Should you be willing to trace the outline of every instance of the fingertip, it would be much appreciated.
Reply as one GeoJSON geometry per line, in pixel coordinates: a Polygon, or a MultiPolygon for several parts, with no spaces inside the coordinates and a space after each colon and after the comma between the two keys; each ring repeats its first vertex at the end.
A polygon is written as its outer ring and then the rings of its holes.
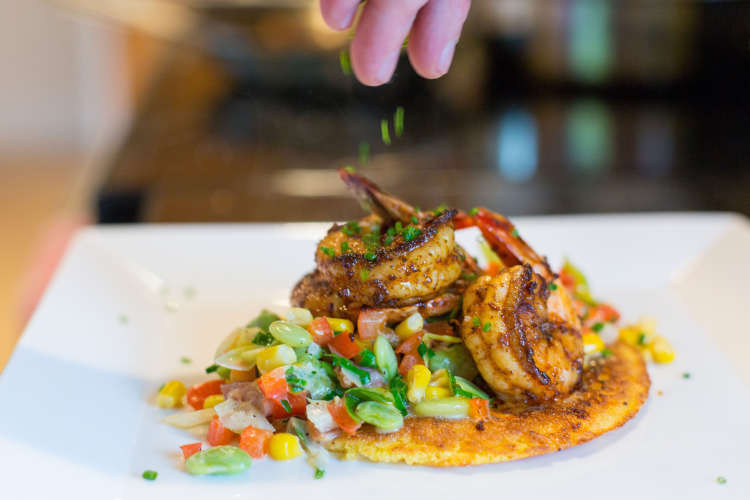
{"type": "Polygon", "coordinates": [[[359,0],[321,0],[320,6],[322,18],[330,28],[338,31],[342,31],[350,28],[354,21],[359,3],[359,0]]]}

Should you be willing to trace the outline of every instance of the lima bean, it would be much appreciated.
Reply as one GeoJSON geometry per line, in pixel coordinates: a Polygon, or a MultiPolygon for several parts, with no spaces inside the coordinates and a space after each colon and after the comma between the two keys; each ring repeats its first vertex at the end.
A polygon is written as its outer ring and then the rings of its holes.
{"type": "Polygon", "coordinates": [[[207,449],[194,454],[186,460],[185,465],[187,472],[194,475],[220,475],[241,473],[247,470],[251,465],[252,461],[249,455],[243,450],[238,447],[226,445],[207,449]]]}

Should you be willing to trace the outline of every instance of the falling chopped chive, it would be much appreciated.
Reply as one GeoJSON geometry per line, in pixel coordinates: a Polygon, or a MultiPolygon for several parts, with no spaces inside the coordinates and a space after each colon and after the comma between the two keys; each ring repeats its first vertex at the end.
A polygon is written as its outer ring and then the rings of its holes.
{"type": "Polygon", "coordinates": [[[685,372],[682,374],[682,378],[685,379],[689,379],[691,378],[691,374],[689,372],[685,372]]]}
{"type": "Polygon", "coordinates": [[[332,249],[324,246],[321,246],[321,251],[325,254],[330,257],[334,257],[335,255],[335,250],[332,249]]]}
{"type": "Polygon", "coordinates": [[[449,208],[448,207],[445,203],[442,203],[433,210],[433,214],[436,215],[440,215],[449,208]]]}
{"type": "Polygon", "coordinates": [[[477,279],[477,275],[474,273],[462,273],[461,276],[461,278],[467,281],[473,281],[477,279]]]}
{"type": "Polygon", "coordinates": [[[411,218],[411,222],[414,224],[418,224],[419,223],[419,219],[415,216],[412,216],[411,218]]]}
{"type": "Polygon", "coordinates": [[[639,335],[637,342],[637,344],[641,346],[646,345],[646,337],[647,337],[645,333],[641,332],[639,335]]]}
{"type": "Polygon", "coordinates": [[[180,358],[180,362],[183,364],[190,364],[192,361],[192,359],[188,357],[184,356],[183,356],[180,358]]]}
{"type": "Polygon", "coordinates": [[[282,399],[280,402],[284,409],[287,413],[292,413],[292,409],[290,404],[287,399],[282,399]]]}
{"type": "Polygon", "coordinates": [[[314,479],[321,479],[323,478],[325,474],[325,470],[316,468],[315,474],[314,475],[314,479]]]}
{"type": "Polygon", "coordinates": [[[374,261],[376,258],[376,254],[373,252],[366,252],[364,256],[367,260],[372,261],[374,261]]]}
{"type": "Polygon", "coordinates": [[[558,286],[556,283],[550,283],[548,286],[549,289],[555,291],[553,290],[557,290],[558,286]]]}
{"type": "Polygon", "coordinates": [[[159,474],[155,471],[151,470],[145,470],[142,474],[142,478],[146,480],[152,481],[156,479],[158,475],[159,474]]]}
{"type": "Polygon", "coordinates": [[[361,281],[366,281],[369,275],[369,270],[367,269],[362,269],[360,272],[360,277],[361,281]]]}
{"type": "Polygon", "coordinates": [[[404,109],[402,106],[398,106],[394,114],[394,132],[397,137],[401,137],[403,133],[404,127],[404,109]]]}
{"type": "Polygon", "coordinates": [[[514,228],[511,233],[513,237],[518,238],[519,238],[519,233],[517,229],[515,228],[514,228]]]}
{"type": "Polygon", "coordinates": [[[413,226],[409,226],[404,230],[403,235],[405,241],[411,241],[418,237],[421,233],[421,230],[418,228],[413,226]]]}
{"type": "Polygon", "coordinates": [[[488,332],[491,328],[491,324],[490,322],[486,322],[483,326],[482,328],[484,332],[488,332]]]}
{"type": "Polygon", "coordinates": [[[355,170],[353,166],[348,165],[343,167],[343,169],[347,172],[351,174],[355,173],[355,170]]]}
{"type": "Polygon", "coordinates": [[[342,48],[339,53],[339,59],[342,72],[346,75],[352,75],[352,67],[349,53],[348,48],[342,48]]]}
{"type": "Polygon", "coordinates": [[[387,119],[383,119],[382,121],[381,119],[381,135],[383,143],[387,145],[391,145],[391,141],[389,129],[389,124],[387,119]]]}
{"type": "Polygon", "coordinates": [[[358,149],[358,160],[360,165],[368,164],[370,153],[370,146],[368,142],[360,142],[358,149]]]}
{"type": "Polygon", "coordinates": [[[597,322],[592,326],[592,330],[597,333],[601,332],[604,327],[604,323],[602,322],[597,322]]]}
{"type": "Polygon", "coordinates": [[[349,245],[347,241],[343,241],[345,242],[342,242],[340,247],[341,249],[342,254],[347,253],[349,250],[349,245]]]}
{"type": "Polygon", "coordinates": [[[469,211],[469,215],[472,216],[478,215],[479,209],[478,207],[474,207],[469,211]]]}
{"type": "Polygon", "coordinates": [[[129,321],[129,317],[124,314],[122,314],[118,316],[118,321],[122,324],[127,324],[129,321]]]}
{"type": "Polygon", "coordinates": [[[474,317],[472,318],[473,324],[473,326],[478,327],[481,325],[481,321],[479,317],[474,317]]]}
{"type": "Polygon", "coordinates": [[[205,373],[208,374],[216,372],[218,370],[219,366],[215,364],[212,364],[205,369],[205,373]]]}
{"type": "Polygon", "coordinates": [[[722,476],[719,476],[716,478],[716,482],[721,485],[728,483],[726,478],[722,476]]]}
{"type": "Polygon", "coordinates": [[[606,348],[601,351],[602,358],[606,358],[612,355],[612,353],[611,349],[607,348],[606,348]]]}

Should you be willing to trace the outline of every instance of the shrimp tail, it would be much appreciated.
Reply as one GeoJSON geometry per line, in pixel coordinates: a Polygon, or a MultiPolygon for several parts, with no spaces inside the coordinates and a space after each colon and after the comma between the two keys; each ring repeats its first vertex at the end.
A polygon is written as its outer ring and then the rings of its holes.
{"type": "Polygon", "coordinates": [[[397,221],[408,223],[412,217],[420,215],[415,208],[394,196],[387,193],[382,190],[374,183],[365,177],[352,172],[345,168],[341,168],[338,172],[341,179],[347,186],[352,194],[359,200],[361,205],[364,209],[373,213],[382,218],[386,225],[390,225],[397,221]]]}

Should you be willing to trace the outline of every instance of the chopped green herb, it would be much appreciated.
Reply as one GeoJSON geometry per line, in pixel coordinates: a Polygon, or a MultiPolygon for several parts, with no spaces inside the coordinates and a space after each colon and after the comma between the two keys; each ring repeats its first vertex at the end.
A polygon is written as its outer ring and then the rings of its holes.
{"type": "Polygon", "coordinates": [[[383,143],[387,145],[391,145],[391,140],[389,130],[389,124],[387,119],[383,119],[382,121],[381,119],[381,135],[383,143]]]}
{"type": "Polygon", "coordinates": [[[415,216],[412,216],[411,218],[411,222],[414,224],[418,224],[419,223],[419,219],[415,216]]]}
{"type": "Polygon", "coordinates": [[[292,413],[292,409],[290,404],[287,399],[282,399],[280,402],[284,409],[287,413],[292,413]]]}
{"type": "Polygon", "coordinates": [[[399,234],[403,233],[404,229],[402,223],[399,221],[397,221],[394,226],[396,233],[400,233],[399,234]]]}
{"type": "Polygon", "coordinates": [[[316,468],[314,476],[314,479],[321,479],[323,478],[325,474],[325,470],[316,468]]]}
{"type": "Polygon", "coordinates": [[[333,365],[338,366],[351,372],[357,376],[362,384],[366,385],[370,383],[370,373],[363,369],[359,367],[349,360],[338,355],[332,354],[333,360],[333,365]]]}
{"type": "Polygon", "coordinates": [[[307,384],[307,380],[298,377],[295,372],[294,367],[290,366],[285,373],[285,377],[290,389],[292,393],[297,393],[303,390],[307,384]]]}
{"type": "Polygon", "coordinates": [[[475,327],[479,327],[481,324],[481,319],[478,317],[473,317],[472,319],[474,328],[475,327]]]}
{"type": "Polygon", "coordinates": [[[322,246],[320,248],[322,252],[328,256],[329,257],[335,257],[335,250],[332,249],[328,247],[322,246]]]}
{"type": "Polygon", "coordinates": [[[405,241],[411,241],[418,237],[421,233],[420,229],[414,226],[409,226],[404,230],[403,235],[403,237],[405,241]]]}
{"type": "Polygon", "coordinates": [[[122,324],[126,324],[129,322],[129,318],[124,314],[122,314],[118,316],[118,321],[122,324]]]}
{"type": "Polygon", "coordinates": [[[164,388],[166,384],[164,384],[166,383],[162,384],[159,388],[157,392],[161,392],[163,388],[164,388]]]}
{"type": "Polygon", "coordinates": [[[391,237],[395,236],[396,232],[395,228],[393,227],[389,227],[386,232],[386,235],[391,237]]]}
{"type": "Polygon", "coordinates": [[[376,361],[374,353],[368,349],[364,349],[360,354],[360,365],[367,367],[376,367],[376,361]]]}
{"type": "Polygon", "coordinates": [[[360,142],[358,149],[358,160],[361,166],[369,162],[370,150],[370,146],[368,142],[360,142]]]}
{"type": "Polygon", "coordinates": [[[716,480],[717,483],[721,485],[728,483],[726,478],[722,476],[718,476],[716,480]]]}
{"type": "Polygon", "coordinates": [[[601,351],[602,358],[606,358],[612,355],[612,353],[611,349],[607,348],[606,348],[601,351]]]}
{"type": "Polygon", "coordinates": [[[362,232],[362,228],[357,221],[348,221],[342,229],[343,233],[349,236],[353,236],[358,235],[362,232]]]}
{"type": "Polygon", "coordinates": [[[647,337],[645,333],[641,332],[639,335],[637,342],[637,344],[641,346],[646,345],[646,341],[647,337]]]}
{"type": "Polygon", "coordinates": [[[515,228],[514,228],[511,233],[513,237],[518,238],[519,238],[519,233],[517,229],[515,228]]]}
{"type": "Polygon", "coordinates": [[[183,364],[190,364],[192,361],[192,359],[188,357],[184,356],[183,356],[180,358],[180,362],[183,364]]]}
{"type": "Polygon", "coordinates": [[[218,365],[214,364],[212,364],[205,369],[205,373],[208,374],[216,372],[219,367],[218,365]]]}
{"type": "Polygon", "coordinates": [[[484,332],[488,332],[491,328],[491,324],[490,322],[486,322],[483,326],[482,328],[484,332]]]}
{"type": "Polygon", "coordinates": [[[389,383],[389,388],[394,398],[394,405],[401,413],[405,417],[408,413],[407,408],[407,386],[400,374],[395,374],[389,383]]]}
{"type": "Polygon", "coordinates": [[[186,298],[190,299],[193,298],[196,294],[196,289],[191,286],[186,286],[183,292],[186,298]]]}
{"type": "Polygon", "coordinates": [[[685,372],[682,374],[682,378],[685,379],[689,379],[691,378],[691,374],[689,372],[685,372]]]}
{"type": "Polygon", "coordinates": [[[462,273],[461,276],[462,279],[469,281],[473,281],[477,279],[477,275],[474,273],[462,273]]]}
{"type": "Polygon", "coordinates": [[[373,252],[366,252],[364,255],[365,258],[370,261],[374,261],[376,258],[377,257],[375,253],[373,252]]]}
{"type": "Polygon", "coordinates": [[[257,327],[262,331],[267,332],[271,323],[281,319],[278,315],[270,311],[263,309],[258,316],[248,323],[247,327],[250,328],[257,327]]]}
{"type": "Polygon", "coordinates": [[[444,203],[441,204],[433,210],[433,214],[437,216],[438,215],[442,214],[444,212],[448,209],[448,206],[444,203]]]}
{"type": "Polygon", "coordinates": [[[474,207],[469,211],[469,215],[472,216],[478,215],[479,209],[478,207],[474,207]]]}
{"type": "Polygon", "coordinates": [[[394,129],[396,137],[401,137],[403,133],[404,127],[404,109],[402,106],[398,106],[394,114],[394,129]]]}
{"type": "Polygon", "coordinates": [[[257,345],[262,346],[269,346],[273,343],[275,339],[269,332],[265,332],[261,331],[262,332],[257,333],[252,342],[257,345]]]}
{"type": "Polygon", "coordinates": [[[352,67],[348,48],[342,48],[339,53],[339,60],[342,72],[346,75],[352,75],[352,67]]]}
{"type": "Polygon", "coordinates": [[[369,269],[363,269],[359,272],[361,281],[366,281],[369,276],[369,269]]]}
{"type": "Polygon", "coordinates": [[[390,235],[387,235],[384,239],[383,244],[386,246],[388,246],[392,244],[394,237],[390,235]]]}
{"type": "Polygon", "coordinates": [[[592,326],[592,330],[595,332],[601,332],[604,327],[604,323],[602,322],[597,322],[592,326]]]}
{"type": "Polygon", "coordinates": [[[417,350],[419,354],[425,361],[429,365],[429,358],[433,357],[436,353],[423,342],[422,341],[419,345],[417,350]]]}
{"type": "Polygon", "coordinates": [[[146,480],[152,481],[156,479],[158,475],[159,474],[155,471],[151,470],[145,470],[142,474],[142,478],[146,480]]]}
{"type": "Polygon", "coordinates": [[[343,254],[348,252],[349,250],[349,245],[347,241],[345,241],[341,243],[341,253],[343,254]]]}
{"type": "Polygon", "coordinates": [[[355,170],[353,166],[348,165],[343,167],[343,169],[347,172],[351,174],[354,174],[355,172],[355,170]]]}
{"type": "Polygon", "coordinates": [[[553,282],[548,285],[549,290],[551,290],[553,291],[558,289],[558,285],[555,283],[553,282]]]}

